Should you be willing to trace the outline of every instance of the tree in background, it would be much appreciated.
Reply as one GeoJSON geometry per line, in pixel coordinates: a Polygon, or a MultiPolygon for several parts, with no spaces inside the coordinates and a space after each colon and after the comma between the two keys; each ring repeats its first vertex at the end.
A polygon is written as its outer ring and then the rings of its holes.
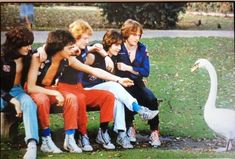
{"type": "Polygon", "coordinates": [[[229,13],[233,13],[234,11],[234,3],[232,2],[199,2],[201,3],[195,2],[191,2],[193,3],[187,3],[187,11],[205,12],[211,12],[226,13],[224,14],[229,13]]]}
{"type": "Polygon", "coordinates": [[[110,23],[115,22],[119,27],[126,20],[130,18],[139,21],[144,27],[154,29],[171,29],[176,27],[176,24],[178,20],[178,16],[180,12],[185,12],[186,7],[186,3],[99,3],[98,6],[99,7],[103,9],[103,13],[107,18],[110,23]]]}

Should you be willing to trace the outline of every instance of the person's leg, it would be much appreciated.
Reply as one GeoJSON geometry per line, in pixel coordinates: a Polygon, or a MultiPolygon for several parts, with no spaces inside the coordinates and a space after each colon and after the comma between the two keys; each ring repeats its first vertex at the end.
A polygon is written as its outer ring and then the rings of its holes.
{"type": "MultiPolygon", "coordinates": [[[[147,107],[151,110],[158,110],[158,104],[156,96],[155,96],[151,90],[146,87],[143,87],[139,89],[141,93],[141,95],[138,95],[137,99],[139,102],[140,103],[147,107]]],[[[153,119],[149,120],[148,123],[150,126],[151,133],[150,136],[150,144],[155,147],[160,146],[161,144],[159,137],[159,115],[156,115],[153,119]]]]}
{"type": "Polygon", "coordinates": [[[108,133],[108,123],[112,121],[113,121],[114,103],[114,95],[110,92],[102,90],[85,90],[82,92],[86,95],[86,99],[87,105],[89,105],[91,107],[98,106],[100,109],[100,126],[97,137],[96,141],[101,144],[103,144],[103,147],[107,149],[115,149],[115,147],[111,142],[111,140],[108,133]]]}
{"type": "MultiPolygon", "coordinates": [[[[141,99],[139,96],[139,101],[145,106],[149,108],[151,110],[158,110],[158,104],[156,96],[155,96],[151,90],[146,87],[145,87],[141,89],[142,94],[141,99]]],[[[156,115],[153,119],[148,121],[149,126],[150,124],[150,129],[151,131],[158,130],[159,120],[159,115],[156,115]]]]}
{"type": "MultiPolygon", "coordinates": [[[[60,82],[59,84],[58,82],[58,90],[60,90],[62,92],[66,91],[67,92],[73,93],[76,97],[77,108],[76,115],[76,120],[77,125],[76,125],[79,132],[79,144],[85,152],[86,151],[92,151],[93,149],[90,144],[89,139],[87,135],[87,125],[88,119],[86,109],[86,98],[84,94],[82,92],[82,87],[78,85],[72,85],[60,82]]],[[[67,118],[71,117],[69,113],[67,118]]]]}
{"type": "Polygon", "coordinates": [[[124,112],[124,108],[123,104],[118,100],[115,100],[114,113],[114,129],[113,129],[117,134],[118,132],[118,130],[126,131],[125,116],[124,112]]]}
{"type": "Polygon", "coordinates": [[[26,137],[25,138],[26,144],[29,139],[35,139],[38,143],[39,141],[38,132],[38,128],[37,111],[37,107],[36,105],[30,96],[27,94],[25,92],[20,86],[16,86],[11,89],[10,94],[13,96],[20,102],[22,111],[23,113],[23,121],[25,129],[25,133],[26,137]]]}
{"type": "Polygon", "coordinates": [[[41,133],[42,135],[42,141],[41,150],[44,152],[60,153],[62,152],[55,144],[51,138],[50,123],[50,106],[55,103],[55,101],[54,97],[50,97],[44,94],[40,93],[32,93],[34,94],[30,94],[30,95],[36,104],[38,108],[38,115],[40,127],[42,131],[41,133]]]}
{"type": "MultiPolygon", "coordinates": [[[[134,114],[135,116],[136,112],[133,112],[128,109],[125,106],[125,117],[127,132],[127,134],[131,142],[136,142],[136,131],[133,124],[134,118],[134,114]]],[[[129,94],[130,93],[135,99],[137,99],[138,103],[139,103],[138,99],[136,97],[137,95],[138,90],[136,86],[134,84],[133,86],[125,88],[129,94]]]]}
{"type": "Polygon", "coordinates": [[[37,148],[36,143],[39,143],[38,128],[37,111],[37,107],[36,105],[30,97],[29,95],[25,93],[21,86],[16,86],[11,89],[10,94],[13,96],[20,102],[22,111],[23,113],[23,122],[25,130],[25,141],[27,145],[27,150],[24,156],[24,159],[30,159],[28,158],[36,159],[37,153],[37,148]]]}
{"type": "Polygon", "coordinates": [[[50,98],[46,95],[42,93],[33,93],[31,94],[30,95],[32,99],[33,99],[36,104],[38,108],[38,117],[41,130],[46,129],[50,127],[50,98]]]}
{"type": "Polygon", "coordinates": [[[75,89],[76,85],[71,85],[59,83],[58,85],[58,89],[63,95],[65,99],[63,108],[64,108],[63,114],[64,118],[65,137],[64,144],[64,149],[70,152],[81,153],[82,151],[77,145],[74,137],[75,131],[78,127],[78,106],[79,108],[77,96],[78,95],[71,93],[71,90],[75,89]]]}
{"type": "Polygon", "coordinates": [[[120,101],[121,103],[125,104],[125,105],[129,110],[134,111],[133,108],[133,103],[137,103],[137,100],[130,95],[119,83],[110,81],[108,82],[101,83],[90,88],[88,89],[91,89],[106,90],[112,93],[115,97],[115,99],[120,101]]]}

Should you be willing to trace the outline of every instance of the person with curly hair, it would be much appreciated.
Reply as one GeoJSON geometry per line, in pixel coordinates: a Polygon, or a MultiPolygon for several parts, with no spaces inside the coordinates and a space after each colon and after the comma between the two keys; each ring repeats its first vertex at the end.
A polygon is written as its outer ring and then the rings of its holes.
{"type": "Polygon", "coordinates": [[[16,117],[23,117],[23,122],[25,130],[25,141],[27,145],[27,150],[23,158],[26,159],[36,159],[37,153],[37,145],[35,145],[39,142],[38,131],[37,109],[36,105],[29,95],[24,91],[23,87],[26,80],[27,75],[29,67],[31,56],[32,58],[32,44],[34,40],[33,33],[25,27],[21,26],[20,27],[16,27],[12,29],[6,33],[6,42],[2,45],[1,56],[1,111],[7,106],[14,106],[16,113],[16,117]]]}

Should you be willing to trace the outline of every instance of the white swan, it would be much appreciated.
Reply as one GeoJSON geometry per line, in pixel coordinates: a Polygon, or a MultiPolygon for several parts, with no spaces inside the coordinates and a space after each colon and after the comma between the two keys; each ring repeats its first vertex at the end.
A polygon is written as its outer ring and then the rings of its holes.
{"type": "Polygon", "coordinates": [[[208,72],[210,77],[211,83],[211,84],[209,95],[204,109],[204,119],[209,127],[216,133],[227,140],[227,143],[225,148],[219,148],[218,151],[227,151],[232,149],[232,142],[235,138],[235,111],[230,109],[218,108],[216,108],[215,103],[216,103],[217,87],[217,75],[215,70],[213,66],[208,60],[204,59],[200,59],[195,62],[195,63],[191,70],[191,72],[192,72],[199,68],[205,68],[208,72]]]}

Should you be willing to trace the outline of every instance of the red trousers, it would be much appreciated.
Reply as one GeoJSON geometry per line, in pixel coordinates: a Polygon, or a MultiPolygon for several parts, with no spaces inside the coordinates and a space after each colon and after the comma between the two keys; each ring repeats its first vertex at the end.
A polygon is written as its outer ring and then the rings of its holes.
{"type": "MultiPolygon", "coordinates": [[[[50,126],[50,107],[51,105],[56,103],[56,101],[55,96],[49,96],[42,93],[32,93],[30,95],[35,102],[38,107],[38,116],[39,122],[41,129],[49,128],[50,126]]],[[[63,108],[64,126],[65,130],[73,129],[77,129],[77,120],[78,108],[77,99],[76,95],[73,94],[68,92],[61,92],[65,99],[64,102],[63,108]]],[[[48,89],[52,89],[56,90],[58,88],[54,87],[45,87],[48,89]]]]}
{"type": "Polygon", "coordinates": [[[61,92],[71,93],[75,95],[76,95],[77,99],[78,107],[77,116],[72,116],[72,114],[69,114],[69,117],[73,117],[77,119],[77,123],[78,129],[83,135],[87,133],[87,127],[88,119],[86,109],[87,106],[92,107],[96,107],[97,105],[100,109],[100,123],[113,121],[113,116],[114,102],[115,98],[113,94],[111,92],[103,90],[84,90],[84,89],[81,84],[73,85],[59,82],[58,85],[58,90],[61,92]]]}

